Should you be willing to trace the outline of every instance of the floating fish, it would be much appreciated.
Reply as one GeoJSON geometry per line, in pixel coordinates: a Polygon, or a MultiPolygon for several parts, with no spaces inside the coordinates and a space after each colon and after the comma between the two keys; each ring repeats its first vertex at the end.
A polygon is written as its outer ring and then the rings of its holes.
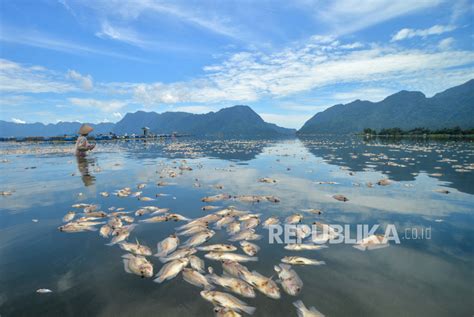
{"type": "Polygon", "coordinates": [[[152,252],[150,248],[146,246],[140,244],[137,239],[136,243],[123,242],[119,243],[120,248],[128,252],[135,253],[133,254],[144,256],[148,256],[152,255],[152,252]]]}
{"type": "Polygon", "coordinates": [[[204,257],[205,257],[212,260],[221,260],[219,261],[225,260],[229,260],[239,262],[241,262],[258,261],[258,257],[251,257],[244,255],[226,252],[210,252],[204,255],[204,257]]]}
{"type": "Polygon", "coordinates": [[[190,264],[191,268],[192,268],[197,271],[202,273],[203,271],[204,273],[204,261],[197,256],[193,255],[191,255],[189,256],[190,264]]]}
{"type": "Polygon", "coordinates": [[[155,280],[154,278],[154,282],[161,283],[166,280],[172,279],[173,278],[183,270],[189,263],[189,259],[187,258],[178,258],[180,259],[173,260],[165,264],[157,274],[155,280]]]}
{"type": "Polygon", "coordinates": [[[289,224],[293,224],[300,223],[303,219],[303,215],[302,215],[298,213],[288,216],[285,220],[285,222],[289,224]]]}
{"type": "Polygon", "coordinates": [[[279,299],[281,296],[280,291],[277,285],[273,280],[262,275],[255,271],[250,272],[248,271],[242,271],[239,275],[239,277],[268,297],[275,299],[279,299]]]}
{"type": "Polygon", "coordinates": [[[215,291],[210,291],[204,290],[206,291],[201,291],[201,295],[205,300],[209,301],[215,305],[216,305],[238,311],[239,312],[244,312],[251,315],[255,312],[255,307],[248,306],[246,303],[231,295],[226,293],[215,291]]]}
{"type": "Polygon", "coordinates": [[[324,265],[325,263],[324,261],[320,261],[303,257],[295,256],[285,256],[281,261],[281,262],[289,264],[298,265],[324,265]]]}
{"type": "Polygon", "coordinates": [[[174,233],[157,244],[157,253],[153,256],[160,257],[165,257],[170,253],[176,250],[176,249],[180,242],[178,237],[177,237],[174,233]]]}
{"type": "Polygon", "coordinates": [[[147,259],[142,256],[130,254],[126,254],[121,257],[123,258],[124,268],[126,272],[131,274],[135,274],[142,277],[153,277],[153,266],[147,259]]]}
{"type": "Polygon", "coordinates": [[[238,249],[235,246],[227,244],[212,244],[214,245],[210,245],[197,247],[197,250],[204,251],[209,251],[226,252],[230,252],[235,251],[238,249]]]}
{"type": "Polygon", "coordinates": [[[199,272],[193,269],[189,268],[184,268],[182,271],[183,279],[187,282],[198,287],[205,288],[203,289],[209,290],[214,288],[212,284],[209,282],[208,278],[199,272]]]}
{"type": "Polygon", "coordinates": [[[355,246],[353,247],[362,251],[369,250],[373,250],[387,247],[390,245],[389,244],[385,239],[384,235],[371,235],[357,242],[355,246]]]}
{"type": "Polygon", "coordinates": [[[244,252],[245,253],[250,256],[254,256],[260,249],[260,247],[254,244],[247,241],[240,241],[240,243],[241,247],[244,252]]]}
{"type": "Polygon", "coordinates": [[[212,267],[209,271],[211,274],[207,277],[211,282],[217,285],[221,286],[230,291],[244,297],[251,298],[255,298],[256,295],[254,289],[247,283],[238,278],[226,276],[221,277],[213,273],[212,267]]]}
{"type": "Polygon", "coordinates": [[[296,308],[298,317],[324,317],[324,315],[318,311],[315,307],[311,307],[308,309],[301,300],[299,300],[293,303],[293,304],[296,308]]]}
{"type": "Polygon", "coordinates": [[[191,255],[196,253],[198,251],[194,248],[185,248],[183,249],[179,249],[165,257],[159,257],[159,260],[163,263],[164,263],[175,260],[190,256],[191,255]]]}
{"type": "Polygon", "coordinates": [[[288,294],[292,296],[296,296],[300,293],[303,286],[303,282],[297,274],[291,267],[292,266],[284,264],[280,264],[276,266],[275,265],[274,269],[278,274],[280,282],[284,291],[288,294]]]}
{"type": "Polygon", "coordinates": [[[227,200],[231,198],[231,196],[227,194],[219,194],[212,196],[208,196],[201,199],[202,202],[214,202],[218,201],[227,200]]]}
{"type": "Polygon", "coordinates": [[[333,198],[339,201],[345,202],[350,200],[349,199],[343,195],[337,194],[339,195],[334,195],[333,198]]]}
{"type": "Polygon", "coordinates": [[[41,294],[52,293],[53,291],[49,289],[43,288],[39,288],[41,289],[37,289],[36,292],[37,293],[41,294]]]}
{"type": "Polygon", "coordinates": [[[325,245],[307,244],[289,244],[284,247],[287,250],[297,251],[306,250],[319,250],[328,247],[325,245]]]}
{"type": "Polygon", "coordinates": [[[74,211],[70,211],[62,218],[63,222],[69,222],[73,220],[75,216],[76,215],[74,211]]]}

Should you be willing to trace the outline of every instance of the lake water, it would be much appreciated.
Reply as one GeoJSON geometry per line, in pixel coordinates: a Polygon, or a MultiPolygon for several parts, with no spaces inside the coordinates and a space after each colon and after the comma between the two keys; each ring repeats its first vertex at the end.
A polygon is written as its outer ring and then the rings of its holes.
{"type": "MultiPolygon", "coordinates": [[[[256,298],[242,300],[257,308],[254,316],[297,316],[292,302],[299,299],[328,316],[471,316],[474,312],[474,144],[470,142],[398,141],[369,141],[347,137],[339,138],[272,140],[204,140],[184,139],[150,142],[143,141],[99,143],[96,150],[86,160],[77,160],[72,154],[72,144],[0,144],[0,191],[13,191],[10,196],[0,196],[0,316],[213,316],[212,304],[199,297],[200,289],[184,281],[181,275],[161,284],[125,272],[121,258],[125,252],[117,246],[105,246],[109,241],[99,236],[98,232],[66,233],[58,231],[63,216],[77,203],[98,203],[105,212],[112,206],[131,211],[150,205],[165,207],[190,218],[196,218],[215,211],[203,211],[201,197],[222,193],[234,194],[276,195],[281,202],[246,203],[233,200],[211,203],[217,206],[230,206],[262,214],[261,220],[273,215],[283,219],[292,213],[311,208],[322,209],[322,215],[304,213],[304,224],[319,221],[331,224],[380,224],[379,234],[387,224],[395,224],[401,244],[391,243],[390,247],[364,252],[345,244],[335,244],[319,251],[286,251],[281,244],[268,244],[268,230],[256,227],[263,238],[256,242],[261,248],[258,262],[244,264],[266,276],[275,275],[273,268],[283,256],[296,255],[326,261],[326,266],[293,266],[305,284],[301,293],[296,298],[283,293],[281,299],[275,300],[258,293],[256,298]],[[156,201],[142,201],[134,197],[100,196],[101,191],[113,192],[124,187],[135,189],[139,183],[146,183],[142,196],[153,197],[156,201]],[[431,239],[413,239],[413,233],[431,232],[431,239]],[[277,179],[275,184],[259,183],[261,176],[277,179]],[[375,183],[385,177],[393,181],[389,186],[380,186],[375,183]],[[341,202],[331,198],[335,194],[344,194],[350,201],[341,202]],[[50,288],[54,293],[36,294],[38,288],[50,288]],[[192,167],[192,172],[176,169],[183,164],[192,167]],[[156,186],[159,181],[173,183],[167,186],[156,186]],[[179,174],[173,178],[168,177],[170,169],[179,174]],[[449,190],[448,194],[438,192],[439,188],[449,190]],[[373,187],[366,186],[367,181],[374,183],[373,187]],[[155,197],[159,192],[169,195],[155,197]],[[337,184],[318,184],[329,181],[337,184]]],[[[174,232],[182,222],[139,223],[128,241],[138,240],[156,251],[156,243],[174,232]]],[[[226,231],[218,231],[208,243],[228,242],[226,231]]],[[[205,259],[206,265],[221,273],[221,263],[205,259]]],[[[163,265],[154,257],[149,257],[156,273],[163,265]]]]}

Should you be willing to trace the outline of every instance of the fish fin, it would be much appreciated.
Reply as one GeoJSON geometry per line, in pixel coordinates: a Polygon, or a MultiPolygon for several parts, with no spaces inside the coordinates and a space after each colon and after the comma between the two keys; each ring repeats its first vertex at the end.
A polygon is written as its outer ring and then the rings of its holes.
{"type": "Polygon", "coordinates": [[[251,315],[255,312],[256,308],[255,307],[247,306],[243,306],[239,308],[241,309],[241,310],[250,315],[251,315]]]}
{"type": "Polygon", "coordinates": [[[162,283],[165,279],[161,276],[159,276],[159,277],[153,280],[153,282],[160,283],[162,283]]]}
{"type": "Polygon", "coordinates": [[[169,259],[165,257],[159,257],[160,262],[165,263],[169,261],[169,259]]]}
{"type": "Polygon", "coordinates": [[[129,268],[128,263],[129,265],[129,260],[128,258],[124,258],[123,261],[124,266],[124,270],[128,273],[133,274],[133,273],[129,268]]]}
{"type": "Polygon", "coordinates": [[[289,270],[291,269],[291,265],[287,264],[284,264],[283,263],[279,264],[279,265],[281,269],[289,270]]]}
{"type": "Polygon", "coordinates": [[[300,300],[296,300],[298,301],[293,302],[293,304],[296,308],[297,309],[297,313],[298,317],[304,317],[305,315],[304,313],[307,309],[303,302],[300,300]]]}
{"type": "Polygon", "coordinates": [[[250,257],[249,256],[248,261],[256,261],[254,262],[258,261],[258,257],[250,257]]]}
{"type": "Polygon", "coordinates": [[[111,242],[106,244],[108,246],[112,246],[116,244],[115,242],[111,242]]]}
{"type": "Polygon", "coordinates": [[[313,306],[312,305],[309,309],[309,311],[310,311],[314,313],[319,316],[324,316],[324,314],[323,314],[319,311],[313,306]]]}

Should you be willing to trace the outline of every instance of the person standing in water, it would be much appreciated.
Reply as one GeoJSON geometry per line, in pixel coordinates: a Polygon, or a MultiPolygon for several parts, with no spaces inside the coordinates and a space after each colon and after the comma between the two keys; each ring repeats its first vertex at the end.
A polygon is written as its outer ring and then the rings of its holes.
{"type": "Polygon", "coordinates": [[[92,127],[86,124],[83,124],[79,130],[79,132],[77,132],[81,135],[79,136],[76,142],[75,148],[75,152],[76,156],[81,157],[85,157],[88,151],[92,150],[95,146],[95,144],[89,144],[87,139],[87,135],[94,129],[92,127]]]}

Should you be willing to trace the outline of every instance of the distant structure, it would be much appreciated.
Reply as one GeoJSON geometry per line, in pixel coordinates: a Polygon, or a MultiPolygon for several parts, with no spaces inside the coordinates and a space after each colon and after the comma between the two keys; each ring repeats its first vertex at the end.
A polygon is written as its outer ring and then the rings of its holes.
{"type": "Polygon", "coordinates": [[[142,128],[144,137],[147,137],[149,133],[150,128],[148,127],[144,127],[142,128]]]}

